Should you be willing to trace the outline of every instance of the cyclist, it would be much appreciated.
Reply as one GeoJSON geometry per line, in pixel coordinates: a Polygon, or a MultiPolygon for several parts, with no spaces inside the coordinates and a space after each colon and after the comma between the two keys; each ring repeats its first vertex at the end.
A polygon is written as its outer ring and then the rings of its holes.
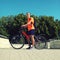
{"type": "Polygon", "coordinates": [[[29,49],[34,48],[35,42],[34,37],[35,29],[34,25],[34,21],[33,17],[30,16],[30,13],[25,14],[27,15],[27,24],[22,25],[22,27],[27,27],[28,31],[28,35],[29,34],[32,41],[32,47],[29,43],[29,39],[28,41],[29,47],[26,49],[29,49]]]}

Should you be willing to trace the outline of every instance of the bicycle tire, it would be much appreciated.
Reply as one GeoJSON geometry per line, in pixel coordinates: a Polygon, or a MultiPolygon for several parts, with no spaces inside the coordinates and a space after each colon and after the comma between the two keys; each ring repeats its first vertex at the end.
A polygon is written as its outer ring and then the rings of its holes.
{"type": "Polygon", "coordinates": [[[22,35],[21,33],[21,35],[17,35],[12,37],[10,42],[11,46],[15,49],[20,49],[24,46],[25,42],[24,37],[22,35]]]}
{"type": "Polygon", "coordinates": [[[45,37],[38,35],[39,36],[35,36],[35,48],[37,49],[41,49],[46,48],[46,41],[45,37]]]}

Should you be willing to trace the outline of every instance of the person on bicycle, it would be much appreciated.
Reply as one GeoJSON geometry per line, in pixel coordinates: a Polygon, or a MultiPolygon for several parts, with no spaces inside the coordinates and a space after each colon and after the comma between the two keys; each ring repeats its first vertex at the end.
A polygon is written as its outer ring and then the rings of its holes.
{"type": "MultiPolygon", "coordinates": [[[[35,31],[34,22],[34,18],[30,16],[30,13],[27,13],[27,24],[22,25],[22,27],[27,27],[28,31],[29,36],[30,35],[32,42],[32,48],[30,44],[28,45],[30,46],[26,49],[34,48],[35,42],[34,37],[35,31]]],[[[27,42],[29,43],[29,41],[27,42]]]]}

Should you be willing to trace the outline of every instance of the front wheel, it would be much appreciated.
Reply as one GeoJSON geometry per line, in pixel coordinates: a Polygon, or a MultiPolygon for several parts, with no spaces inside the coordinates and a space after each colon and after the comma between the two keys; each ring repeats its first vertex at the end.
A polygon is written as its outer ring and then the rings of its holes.
{"type": "Polygon", "coordinates": [[[38,35],[39,36],[35,36],[35,48],[38,49],[42,49],[46,47],[46,41],[45,37],[38,35]]]}
{"type": "Polygon", "coordinates": [[[13,36],[10,41],[11,46],[15,49],[21,49],[24,45],[25,41],[23,36],[21,35],[15,35],[17,36],[13,36]]]}

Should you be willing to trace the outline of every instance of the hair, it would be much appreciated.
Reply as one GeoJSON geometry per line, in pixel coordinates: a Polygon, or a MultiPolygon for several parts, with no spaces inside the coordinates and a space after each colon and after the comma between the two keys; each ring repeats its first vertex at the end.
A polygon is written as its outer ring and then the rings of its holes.
{"type": "Polygon", "coordinates": [[[30,14],[32,13],[28,12],[26,14],[30,13],[30,14]]]}

